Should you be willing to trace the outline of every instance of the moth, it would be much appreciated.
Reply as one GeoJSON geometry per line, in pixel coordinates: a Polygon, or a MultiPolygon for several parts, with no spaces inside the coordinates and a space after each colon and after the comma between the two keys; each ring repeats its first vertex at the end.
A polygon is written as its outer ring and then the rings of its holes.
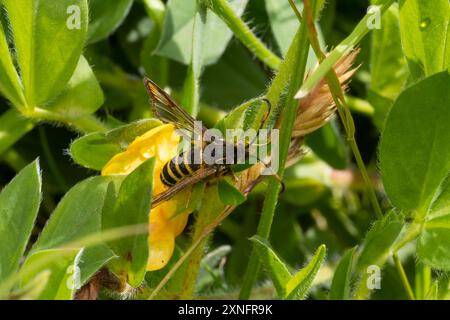
{"type": "MultiPolygon", "coordinates": [[[[234,149],[235,164],[239,159],[238,145],[222,139],[218,141],[209,142],[201,141],[200,145],[195,146],[195,143],[186,151],[179,154],[165,164],[160,175],[161,182],[170,188],[155,196],[152,202],[152,208],[169,199],[176,194],[190,186],[213,177],[218,177],[233,173],[230,164],[226,164],[219,161],[216,163],[206,163],[202,157],[203,151],[210,143],[214,143],[225,150],[234,149]],[[197,162],[192,162],[196,154],[200,156],[197,162]]],[[[154,113],[159,119],[165,123],[170,123],[181,130],[186,130],[192,134],[203,136],[203,134],[208,128],[202,126],[199,128],[195,124],[195,119],[192,117],[182,108],[162,89],[150,79],[144,78],[144,84],[149,94],[154,113]]],[[[270,112],[270,102],[266,99],[261,99],[268,105],[268,111],[264,117],[259,129],[261,129],[265,123],[270,112]]],[[[249,156],[249,144],[245,145],[244,160],[248,160],[249,156]]]]}

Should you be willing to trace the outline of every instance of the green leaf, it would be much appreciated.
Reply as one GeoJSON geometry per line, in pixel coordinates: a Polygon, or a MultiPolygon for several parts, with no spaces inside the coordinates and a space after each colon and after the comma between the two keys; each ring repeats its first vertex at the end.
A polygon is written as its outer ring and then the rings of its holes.
{"type": "Polygon", "coordinates": [[[425,213],[442,179],[447,176],[450,170],[450,130],[448,130],[448,124],[450,120],[450,76],[448,72],[444,72],[425,79],[403,92],[393,106],[387,119],[381,141],[380,154],[381,173],[385,189],[392,204],[396,207],[407,210],[421,210],[425,213]]]}
{"type": "MultiPolygon", "coordinates": [[[[284,57],[287,52],[297,30],[299,26],[299,22],[288,1],[270,0],[265,0],[266,9],[268,14],[270,25],[278,46],[284,57]]],[[[301,7],[300,1],[296,0],[295,2],[301,11],[301,7]]]]}
{"type": "Polygon", "coordinates": [[[404,219],[396,211],[391,211],[381,220],[375,222],[367,234],[361,246],[357,257],[356,270],[360,275],[354,294],[359,299],[369,299],[372,290],[366,285],[373,273],[369,269],[370,266],[375,266],[382,269],[391,254],[391,250],[402,230],[404,223],[404,219]]]}
{"type": "Polygon", "coordinates": [[[31,283],[35,282],[37,277],[44,271],[49,271],[50,275],[45,287],[42,291],[38,298],[40,300],[72,300],[75,290],[79,288],[78,275],[75,267],[74,266],[74,260],[78,250],[74,249],[51,249],[49,250],[44,250],[31,254],[27,259],[22,267],[24,269],[30,270],[21,279],[20,287],[25,288],[31,283]]]}
{"type": "Polygon", "coordinates": [[[400,0],[400,26],[403,49],[408,62],[411,73],[415,80],[429,76],[447,69],[450,67],[449,51],[450,19],[450,5],[448,0],[400,0]]]}
{"type": "Polygon", "coordinates": [[[75,266],[79,268],[80,273],[80,277],[79,281],[80,285],[84,285],[97,271],[113,259],[118,258],[111,249],[103,244],[92,247],[84,248],[79,252],[75,258],[75,266]]]}
{"type": "Polygon", "coordinates": [[[0,155],[8,149],[18,141],[22,137],[27,133],[33,129],[34,125],[31,121],[25,118],[16,110],[10,109],[0,116],[0,155]]]}
{"type": "Polygon", "coordinates": [[[36,275],[33,279],[22,288],[17,289],[10,294],[10,298],[14,300],[36,300],[42,295],[43,291],[46,287],[50,278],[51,273],[49,270],[45,270],[40,273],[36,275]]]}
{"type": "Polygon", "coordinates": [[[101,170],[112,157],[118,153],[122,152],[135,138],[155,127],[161,125],[161,121],[154,119],[144,119],[112,130],[106,133],[97,133],[89,134],[78,139],[73,142],[70,147],[70,152],[74,161],[85,167],[96,170],[101,170]]]}
{"type": "Polygon", "coordinates": [[[194,14],[194,18],[191,42],[192,43],[191,50],[191,58],[184,83],[181,104],[190,115],[196,117],[199,111],[200,90],[199,83],[203,69],[202,67],[203,63],[202,54],[203,49],[204,33],[207,14],[206,8],[197,4],[194,14]]]}
{"type": "Polygon", "coordinates": [[[219,183],[218,187],[219,197],[223,204],[227,205],[231,205],[235,206],[240,204],[244,202],[246,198],[241,192],[228,182],[225,180],[221,180],[219,183]]]}
{"type": "Polygon", "coordinates": [[[13,63],[4,31],[2,27],[0,27],[0,93],[13,103],[12,104],[18,108],[25,107],[25,100],[20,82],[19,77],[13,63]]]}
{"type": "Polygon", "coordinates": [[[36,160],[20,171],[16,176],[0,193],[0,283],[16,271],[29,239],[36,218],[40,203],[41,197],[41,178],[38,160],[36,160]]]}
{"type": "Polygon", "coordinates": [[[346,252],[341,259],[335,270],[330,290],[329,297],[332,300],[347,300],[350,298],[351,282],[352,268],[354,260],[354,254],[357,247],[355,247],[346,251],[346,252]]]}
{"type": "Polygon", "coordinates": [[[66,116],[75,118],[84,115],[94,113],[103,103],[104,99],[102,90],[91,68],[85,58],[81,56],[76,69],[63,92],[54,100],[53,100],[45,107],[52,111],[63,114],[66,116]]]}
{"type": "Polygon", "coordinates": [[[41,0],[37,1],[31,0],[4,0],[12,28],[17,55],[27,104],[32,107],[38,106],[60,93],[70,78],[79,60],[86,36],[88,20],[87,0],[74,0],[69,3],[65,1],[41,0]]]}
{"type": "Polygon", "coordinates": [[[344,169],[348,167],[349,161],[348,150],[335,121],[332,121],[306,137],[306,144],[312,149],[314,153],[332,167],[338,169],[344,169]]]}
{"type": "MultiPolygon", "coordinates": [[[[192,45],[192,37],[196,7],[196,1],[174,0],[170,0],[167,5],[163,31],[162,32],[161,38],[155,53],[177,61],[187,65],[191,63],[192,45]]],[[[205,23],[203,27],[205,35],[202,51],[203,65],[207,65],[214,64],[222,55],[225,50],[228,43],[232,36],[232,33],[222,20],[213,13],[212,11],[208,10],[205,23]]],[[[229,3],[238,15],[242,14],[248,0],[233,0],[229,3]]]]}
{"type": "MultiPolygon", "coordinates": [[[[289,48],[300,25],[298,20],[288,1],[270,0],[265,0],[266,8],[268,15],[271,28],[276,41],[283,56],[286,55],[289,48]]],[[[317,60],[314,52],[311,47],[308,56],[307,69],[313,68],[315,64],[316,66],[317,60]]],[[[325,0],[319,0],[311,3],[315,6],[314,15],[316,18],[324,5],[325,0]]],[[[319,34],[319,40],[322,47],[325,47],[319,24],[315,26],[319,34]]],[[[303,4],[298,0],[294,0],[301,13],[303,10],[303,4]]]]}
{"type": "MultiPolygon", "coordinates": [[[[102,228],[106,230],[111,228],[148,223],[151,206],[152,185],[153,179],[154,158],[151,158],[138,167],[124,179],[120,187],[113,210],[108,210],[103,213],[102,228]]],[[[139,234],[134,236],[122,239],[111,243],[110,246],[119,257],[119,259],[111,261],[112,270],[119,276],[124,278],[131,286],[138,287],[142,282],[144,278],[146,270],[148,254],[148,242],[146,234],[139,234]]]]}
{"type": "Polygon", "coordinates": [[[450,271],[450,179],[446,178],[442,184],[430,208],[423,230],[420,235],[417,245],[417,253],[422,262],[434,268],[442,270],[450,271]]]}
{"type": "Polygon", "coordinates": [[[397,4],[393,4],[384,14],[381,21],[382,28],[372,30],[372,38],[371,59],[370,63],[371,67],[371,81],[370,86],[373,91],[387,98],[392,100],[396,99],[406,83],[409,73],[406,60],[403,54],[401,43],[399,25],[399,8],[397,4]]]}
{"type": "Polygon", "coordinates": [[[77,184],[69,190],[61,200],[51,216],[32,250],[34,252],[45,249],[56,248],[69,242],[77,240],[88,235],[99,231],[101,226],[101,214],[106,195],[108,185],[112,178],[108,177],[97,176],[85,180],[77,184]]]}
{"type": "Polygon", "coordinates": [[[450,271],[450,214],[427,221],[425,224],[424,229],[421,234],[418,242],[417,253],[422,262],[434,268],[442,270],[450,271]]]}
{"type": "Polygon", "coordinates": [[[403,220],[398,213],[391,211],[382,220],[376,221],[366,236],[361,246],[356,267],[358,271],[365,273],[367,267],[373,265],[382,266],[389,257],[391,247],[401,232],[403,225],[403,220]]]}
{"type": "Polygon", "coordinates": [[[263,265],[267,271],[278,294],[281,298],[286,296],[286,286],[292,276],[284,262],[281,261],[281,260],[274,251],[267,240],[258,236],[253,236],[250,240],[254,243],[263,265]]]}
{"type": "Polygon", "coordinates": [[[106,38],[118,28],[128,14],[130,10],[133,0],[115,0],[114,2],[101,0],[89,0],[89,7],[90,19],[88,31],[88,42],[91,44],[106,38]]]}
{"type": "Polygon", "coordinates": [[[299,271],[290,279],[286,285],[286,299],[293,300],[304,299],[308,292],[316,275],[325,259],[326,255],[326,245],[321,245],[316,251],[314,255],[306,266],[299,271]]]}
{"type": "Polygon", "coordinates": [[[370,60],[371,76],[370,89],[367,99],[374,108],[374,122],[380,130],[383,126],[386,115],[391,106],[406,84],[409,74],[407,63],[402,50],[399,26],[399,8],[397,4],[393,4],[384,14],[381,19],[382,29],[373,29],[372,35],[371,62],[370,60]]]}

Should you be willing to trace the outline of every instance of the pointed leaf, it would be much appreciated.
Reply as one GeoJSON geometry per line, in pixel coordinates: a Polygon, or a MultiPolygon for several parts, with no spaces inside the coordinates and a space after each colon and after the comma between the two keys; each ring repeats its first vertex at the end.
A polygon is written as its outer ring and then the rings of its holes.
{"type": "Polygon", "coordinates": [[[376,222],[374,224],[366,236],[360,250],[357,263],[357,270],[365,273],[367,266],[374,265],[382,266],[388,258],[390,254],[390,250],[392,245],[396,240],[402,229],[404,221],[397,212],[391,211],[383,219],[376,222]]]}
{"type": "MultiPolygon", "coordinates": [[[[108,210],[103,213],[102,226],[104,230],[117,227],[128,226],[148,223],[151,206],[152,185],[153,179],[154,158],[151,158],[138,167],[124,179],[120,187],[113,210],[108,210]]],[[[129,284],[135,287],[139,286],[144,278],[146,270],[148,254],[148,242],[146,234],[139,234],[110,243],[110,247],[119,258],[110,262],[114,272],[118,275],[125,278],[129,284]]]]}
{"type": "Polygon", "coordinates": [[[103,244],[92,247],[84,248],[79,252],[75,258],[75,266],[79,268],[80,273],[80,277],[79,281],[80,285],[84,285],[97,271],[113,259],[118,258],[110,248],[103,244]]]}
{"type": "MultiPolygon", "coordinates": [[[[158,46],[156,50],[156,54],[164,56],[187,65],[191,63],[192,45],[192,37],[196,7],[196,1],[174,0],[170,0],[167,5],[163,31],[158,46]]],[[[232,33],[222,20],[213,13],[212,11],[208,10],[206,20],[206,22],[203,27],[205,31],[205,37],[202,48],[203,64],[207,65],[215,63],[222,55],[232,35],[232,33]]],[[[231,0],[230,4],[238,15],[242,14],[248,0],[231,0]]]]}
{"type": "Polygon", "coordinates": [[[113,1],[95,0],[89,0],[89,6],[90,20],[88,32],[88,42],[93,43],[102,40],[114,32],[123,21],[129,12],[132,4],[133,4],[133,0],[117,0],[113,1]]]}
{"type": "Polygon", "coordinates": [[[316,251],[314,255],[306,267],[303,268],[292,277],[286,285],[286,299],[291,300],[304,299],[308,292],[316,275],[325,259],[326,255],[326,245],[321,245],[316,251]]]}
{"type": "Polygon", "coordinates": [[[22,267],[24,269],[29,270],[21,279],[21,284],[22,289],[34,281],[44,271],[50,271],[50,276],[45,287],[42,291],[38,298],[40,300],[71,300],[76,289],[79,289],[79,276],[74,265],[74,260],[78,250],[76,249],[50,249],[32,253],[27,259],[22,267]]]}
{"type": "Polygon", "coordinates": [[[31,107],[39,106],[51,98],[60,93],[70,78],[75,69],[80,57],[86,36],[88,21],[88,11],[87,0],[75,0],[68,2],[64,1],[42,0],[38,1],[30,0],[4,0],[3,2],[6,7],[11,25],[27,103],[31,107]]]}
{"type": "Polygon", "coordinates": [[[92,70],[84,56],[82,55],[72,76],[63,92],[54,100],[44,107],[55,112],[64,114],[65,116],[76,117],[94,113],[103,103],[104,99],[102,90],[92,70]]]}
{"type": "Polygon", "coordinates": [[[15,272],[19,265],[19,262],[24,252],[30,236],[38,211],[41,199],[41,178],[38,160],[36,160],[20,171],[16,176],[0,193],[0,283],[13,273],[15,272]]]}
{"type": "Polygon", "coordinates": [[[37,251],[45,249],[56,248],[71,241],[75,241],[85,236],[99,231],[101,224],[101,213],[106,195],[107,187],[112,178],[97,176],[85,180],[77,184],[69,190],[61,200],[49,219],[38,240],[35,244],[32,250],[37,251]]]}
{"type": "Polygon", "coordinates": [[[235,206],[240,204],[244,202],[246,198],[241,192],[232,185],[225,180],[221,180],[219,183],[218,188],[219,196],[223,204],[227,205],[231,205],[235,206]]]}
{"type": "Polygon", "coordinates": [[[254,245],[257,247],[257,251],[259,255],[263,265],[267,271],[277,292],[277,293],[280,298],[285,297],[287,293],[286,290],[287,285],[292,276],[284,262],[283,263],[271,247],[268,241],[258,236],[254,236],[249,240],[253,241],[254,245]]]}
{"type": "Polygon", "coordinates": [[[9,49],[4,30],[0,25],[0,93],[13,103],[12,104],[18,108],[25,107],[25,100],[20,82],[19,77],[15,68],[13,62],[9,49]]]}
{"type": "Polygon", "coordinates": [[[346,300],[350,298],[352,268],[354,260],[354,254],[356,250],[356,246],[346,252],[341,259],[335,270],[330,290],[329,296],[330,300],[346,300]]]}

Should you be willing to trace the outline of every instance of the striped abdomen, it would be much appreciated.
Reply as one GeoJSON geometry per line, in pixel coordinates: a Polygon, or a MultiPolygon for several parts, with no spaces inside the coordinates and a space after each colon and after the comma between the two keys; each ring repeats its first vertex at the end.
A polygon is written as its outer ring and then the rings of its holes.
{"type": "Polygon", "coordinates": [[[185,178],[191,176],[195,172],[201,168],[201,164],[195,162],[194,152],[192,148],[190,151],[180,154],[176,156],[164,165],[162,172],[161,170],[160,178],[164,185],[171,187],[173,186],[185,178]]]}

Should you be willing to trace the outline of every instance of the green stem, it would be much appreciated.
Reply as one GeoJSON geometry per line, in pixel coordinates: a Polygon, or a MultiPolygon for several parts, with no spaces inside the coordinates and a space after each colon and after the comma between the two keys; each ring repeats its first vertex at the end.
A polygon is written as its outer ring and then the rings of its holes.
{"type": "Polygon", "coordinates": [[[10,108],[9,110],[3,113],[0,117],[0,156],[26,134],[34,128],[34,124],[31,120],[27,119],[15,108],[10,108]]]}
{"type": "MultiPolygon", "coordinates": [[[[289,76],[284,78],[289,80],[289,87],[284,111],[280,128],[280,140],[279,169],[277,173],[281,179],[284,174],[284,169],[292,134],[293,127],[297,112],[298,104],[294,97],[296,91],[300,87],[305,75],[309,46],[306,26],[302,24],[299,31],[295,37],[299,37],[298,41],[294,41],[287,55],[295,55],[284,63],[293,63],[290,65],[289,76]]],[[[268,188],[267,196],[264,203],[257,231],[257,235],[267,240],[269,236],[281,186],[279,182],[275,177],[271,177],[268,188]]],[[[243,282],[239,297],[241,299],[248,299],[259,272],[260,264],[255,247],[253,247],[243,282]]],[[[269,90],[268,95],[269,99],[273,103],[269,95],[273,92],[269,90]]],[[[281,87],[276,87],[274,90],[278,91],[281,87]]],[[[275,79],[274,82],[279,80],[275,79]]]]}
{"type": "Polygon", "coordinates": [[[236,37],[257,57],[266,65],[275,70],[281,65],[281,59],[270,50],[267,47],[258,37],[256,37],[244,21],[235,13],[226,0],[202,0],[203,3],[224,21],[233,32],[236,37]]]}
{"type": "Polygon", "coordinates": [[[426,298],[427,294],[429,290],[431,287],[432,279],[431,268],[423,263],[419,262],[415,267],[415,295],[416,299],[421,300],[427,299],[426,298]]]}
{"type": "MultiPolygon", "coordinates": [[[[334,101],[337,107],[338,113],[346,131],[347,139],[358,167],[365,183],[368,189],[368,195],[375,212],[377,218],[380,219],[383,217],[382,211],[378,202],[375,190],[372,184],[355,139],[355,127],[353,118],[349,109],[346,103],[345,97],[338,76],[332,67],[325,77],[326,81],[330,89],[334,101]]],[[[310,0],[305,0],[304,2],[306,23],[308,27],[310,41],[314,51],[320,63],[322,63],[326,58],[325,53],[321,50],[320,45],[315,27],[313,15],[313,10],[310,4],[310,0]]],[[[295,5],[290,1],[295,11],[296,10],[295,5]]]]}
{"type": "Polygon", "coordinates": [[[199,112],[199,108],[200,92],[199,83],[202,72],[202,66],[203,62],[202,55],[202,49],[203,27],[206,21],[206,9],[199,2],[197,5],[194,21],[192,36],[192,42],[191,61],[189,66],[184,84],[182,99],[181,104],[186,110],[190,114],[195,118],[199,112]]]}
{"type": "Polygon", "coordinates": [[[107,131],[109,129],[106,124],[105,124],[93,115],[85,115],[77,117],[71,117],[64,114],[57,113],[47,110],[39,108],[35,108],[32,110],[23,111],[23,115],[27,118],[39,121],[59,122],[74,128],[78,131],[82,133],[103,132],[107,131]]]}
{"type": "Polygon", "coordinates": [[[394,262],[403,285],[410,300],[415,300],[415,297],[412,289],[408,279],[401,262],[396,252],[393,256],[394,262]]]}
{"type": "Polygon", "coordinates": [[[4,152],[1,156],[1,161],[3,161],[8,165],[15,171],[18,172],[24,168],[25,166],[29,164],[28,160],[23,157],[18,151],[12,148],[11,148],[4,152]]]}
{"type": "MultiPolygon", "coordinates": [[[[312,74],[308,78],[302,86],[298,95],[299,98],[306,96],[326,75],[339,60],[354,49],[355,47],[364,37],[370,30],[368,26],[368,21],[372,18],[372,14],[368,12],[358,24],[350,35],[345,39],[332,51],[327,55],[326,59],[322,62],[317,70],[312,74]]],[[[380,12],[383,14],[396,0],[385,0],[384,4],[380,4],[380,12]]]]}

